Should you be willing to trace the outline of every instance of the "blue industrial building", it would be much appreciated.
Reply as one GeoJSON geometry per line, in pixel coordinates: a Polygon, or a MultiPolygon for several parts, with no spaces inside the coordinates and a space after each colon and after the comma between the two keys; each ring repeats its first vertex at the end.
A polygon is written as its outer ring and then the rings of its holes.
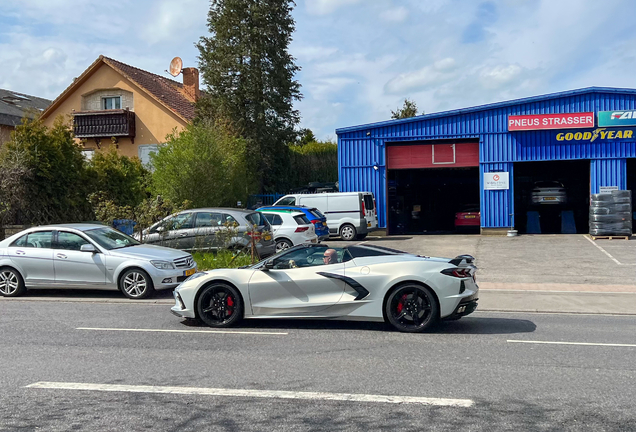
{"type": "Polygon", "coordinates": [[[453,230],[456,214],[471,207],[480,208],[480,232],[505,232],[513,227],[522,232],[587,232],[586,228],[590,194],[606,189],[633,189],[636,185],[636,89],[590,87],[582,89],[394,120],[337,129],[340,191],[372,191],[376,197],[380,227],[388,227],[389,233],[444,232],[453,230]],[[550,181],[563,183],[568,199],[567,206],[532,206],[530,196],[537,183],[550,181]],[[565,230],[564,212],[575,219],[565,230]]]}

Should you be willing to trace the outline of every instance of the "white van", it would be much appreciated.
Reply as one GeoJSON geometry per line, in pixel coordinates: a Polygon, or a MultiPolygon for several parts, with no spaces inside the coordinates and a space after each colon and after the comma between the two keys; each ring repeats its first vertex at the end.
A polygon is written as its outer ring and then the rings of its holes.
{"type": "Polygon", "coordinates": [[[364,239],[370,231],[377,228],[377,214],[374,196],[371,192],[339,192],[335,193],[299,194],[286,195],[275,202],[273,206],[300,206],[315,207],[325,215],[329,227],[330,235],[339,236],[344,240],[364,239]]]}

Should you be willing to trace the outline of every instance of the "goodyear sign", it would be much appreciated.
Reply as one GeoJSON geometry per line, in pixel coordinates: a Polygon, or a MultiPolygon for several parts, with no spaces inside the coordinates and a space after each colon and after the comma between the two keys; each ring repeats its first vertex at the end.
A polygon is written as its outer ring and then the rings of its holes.
{"type": "Polygon", "coordinates": [[[633,126],[636,126],[636,110],[625,110],[621,111],[598,111],[598,126],[601,127],[633,126]]]}
{"type": "Polygon", "coordinates": [[[593,142],[619,140],[629,139],[628,140],[634,139],[636,135],[632,129],[610,130],[606,128],[597,128],[592,131],[560,133],[556,134],[556,141],[580,141],[593,142]]]}

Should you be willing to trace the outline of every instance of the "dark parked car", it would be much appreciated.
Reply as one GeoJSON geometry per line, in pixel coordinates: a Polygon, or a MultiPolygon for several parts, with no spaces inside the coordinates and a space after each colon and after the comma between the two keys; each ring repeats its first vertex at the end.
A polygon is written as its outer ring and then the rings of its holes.
{"type": "Polygon", "coordinates": [[[275,244],[271,232],[271,226],[262,214],[254,211],[229,208],[201,208],[186,210],[169,216],[144,231],[142,239],[144,243],[155,244],[189,251],[204,250],[216,250],[226,247],[232,249],[247,247],[251,241],[250,233],[255,225],[254,235],[256,242],[256,251],[260,257],[266,257],[275,253],[275,244]],[[237,230],[236,236],[231,234],[231,229],[237,230]]]}

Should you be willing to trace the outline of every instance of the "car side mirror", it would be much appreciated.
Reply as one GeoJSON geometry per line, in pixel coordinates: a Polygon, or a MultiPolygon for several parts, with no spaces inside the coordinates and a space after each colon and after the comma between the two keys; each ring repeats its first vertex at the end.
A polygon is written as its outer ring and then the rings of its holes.
{"type": "Polygon", "coordinates": [[[268,271],[272,269],[274,269],[274,262],[272,261],[267,261],[261,268],[262,271],[268,271]]]}
{"type": "Polygon", "coordinates": [[[81,245],[80,251],[84,252],[97,253],[97,250],[94,245],[90,244],[85,244],[81,245]]]}

